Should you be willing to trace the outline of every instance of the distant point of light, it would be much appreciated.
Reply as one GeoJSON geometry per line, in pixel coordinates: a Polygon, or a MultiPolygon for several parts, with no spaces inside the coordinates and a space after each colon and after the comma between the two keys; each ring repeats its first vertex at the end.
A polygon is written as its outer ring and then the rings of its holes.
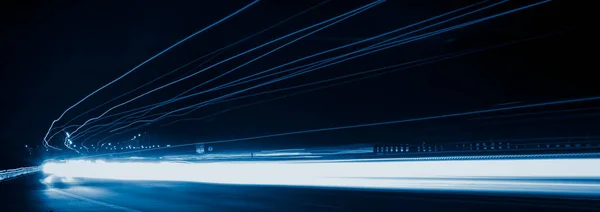
{"type": "Polygon", "coordinates": [[[600,179],[600,170],[591,168],[600,166],[600,158],[572,159],[533,159],[477,160],[414,161],[388,161],[376,162],[354,161],[339,162],[326,160],[308,161],[273,161],[189,163],[165,162],[95,162],[79,160],[60,163],[54,162],[46,163],[41,167],[44,173],[62,177],[77,177],[101,179],[175,181],[232,184],[306,186],[385,189],[436,190],[480,192],[505,192],[586,195],[600,195],[600,185],[597,180],[600,179]],[[592,181],[584,179],[596,179],[592,181]]]}
{"type": "Polygon", "coordinates": [[[29,147],[27,146],[29,145],[25,145],[25,148],[29,147]]]}
{"type": "Polygon", "coordinates": [[[141,137],[141,134],[138,134],[138,137],[141,137]]]}
{"type": "Polygon", "coordinates": [[[112,143],[108,143],[109,147],[111,144],[112,143]]]}
{"type": "Polygon", "coordinates": [[[170,147],[172,145],[168,144],[167,143],[166,147],[170,147]]]}

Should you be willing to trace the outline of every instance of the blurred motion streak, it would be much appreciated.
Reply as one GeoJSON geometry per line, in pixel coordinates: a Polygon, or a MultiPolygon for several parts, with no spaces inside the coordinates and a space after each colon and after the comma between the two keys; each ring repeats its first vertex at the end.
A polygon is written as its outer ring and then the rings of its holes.
{"type": "Polygon", "coordinates": [[[176,181],[227,184],[297,186],[349,188],[450,191],[471,192],[500,192],[528,194],[577,195],[600,195],[600,170],[592,168],[600,166],[600,158],[564,158],[562,159],[512,159],[490,160],[446,160],[414,161],[322,160],[247,161],[176,162],[115,162],[76,160],[61,162],[49,162],[43,165],[43,171],[48,174],[60,177],[67,177],[120,180],[137,180],[176,181]]]}
{"type": "Polygon", "coordinates": [[[0,170],[0,182],[6,180],[12,179],[18,177],[28,174],[40,171],[40,167],[36,166],[32,166],[34,167],[25,167],[12,169],[4,170],[0,170]]]}

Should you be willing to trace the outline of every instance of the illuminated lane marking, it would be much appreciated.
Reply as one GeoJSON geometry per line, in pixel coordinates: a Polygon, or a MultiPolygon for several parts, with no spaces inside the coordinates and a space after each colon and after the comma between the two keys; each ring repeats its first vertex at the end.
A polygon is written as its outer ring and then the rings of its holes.
{"type": "Polygon", "coordinates": [[[140,211],[125,207],[107,203],[95,200],[90,199],[85,197],[74,194],[50,187],[49,190],[52,191],[56,192],[65,196],[66,196],[84,201],[94,204],[100,205],[111,208],[117,210],[131,212],[140,212],[140,211]]]}

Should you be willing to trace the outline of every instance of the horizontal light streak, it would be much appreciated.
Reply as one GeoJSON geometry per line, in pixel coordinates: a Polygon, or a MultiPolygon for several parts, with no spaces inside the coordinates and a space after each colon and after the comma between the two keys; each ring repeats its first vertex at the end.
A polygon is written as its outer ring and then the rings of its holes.
{"type": "Polygon", "coordinates": [[[293,161],[258,161],[182,163],[174,162],[136,162],[68,161],[63,163],[53,162],[44,165],[42,170],[46,173],[61,177],[75,177],[120,180],[143,180],[176,181],[209,183],[230,184],[304,186],[353,188],[431,190],[546,193],[561,194],[600,194],[600,170],[594,167],[600,167],[600,159],[549,159],[503,160],[427,161],[344,162],[328,161],[311,162],[293,161]]]}

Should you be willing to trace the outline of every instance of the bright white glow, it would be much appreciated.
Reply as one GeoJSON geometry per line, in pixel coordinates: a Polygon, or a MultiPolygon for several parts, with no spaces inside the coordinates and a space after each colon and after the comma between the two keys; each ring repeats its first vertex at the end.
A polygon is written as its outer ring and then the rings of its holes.
{"type": "Polygon", "coordinates": [[[141,137],[141,134],[138,134],[138,137],[141,137]]]}
{"type": "Polygon", "coordinates": [[[26,149],[28,146],[29,145],[25,145],[26,149]]]}
{"type": "Polygon", "coordinates": [[[67,183],[75,182],[75,180],[71,177],[63,177],[61,180],[62,182],[67,183]]]}
{"type": "Polygon", "coordinates": [[[109,147],[111,144],[112,143],[108,143],[109,147]]]}
{"type": "Polygon", "coordinates": [[[159,147],[160,147],[160,145],[156,145],[159,147]]]}
{"type": "Polygon", "coordinates": [[[54,176],[51,175],[47,177],[45,178],[44,178],[43,182],[49,184],[47,183],[52,183],[54,179],[54,176]]]}
{"type": "Polygon", "coordinates": [[[76,147],[76,145],[73,145],[73,147],[76,147]]]}
{"type": "Polygon", "coordinates": [[[421,189],[476,191],[544,192],[600,195],[600,184],[592,181],[560,180],[561,179],[600,179],[600,170],[591,167],[600,167],[600,159],[533,159],[529,160],[475,160],[453,161],[397,161],[363,162],[307,161],[268,161],[234,162],[188,163],[166,162],[151,163],[147,162],[114,162],[68,161],[64,163],[48,163],[43,165],[43,172],[58,176],[126,180],[146,180],[179,181],[232,184],[314,186],[390,189],[421,189]]]}
{"type": "Polygon", "coordinates": [[[165,146],[170,147],[170,145],[168,144],[165,146]]]}
{"type": "Polygon", "coordinates": [[[271,153],[254,153],[254,156],[261,157],[266,157],[283,156],[295,156],[308,155],[312,154],[309,152],[275,152],[271,153]]]}

